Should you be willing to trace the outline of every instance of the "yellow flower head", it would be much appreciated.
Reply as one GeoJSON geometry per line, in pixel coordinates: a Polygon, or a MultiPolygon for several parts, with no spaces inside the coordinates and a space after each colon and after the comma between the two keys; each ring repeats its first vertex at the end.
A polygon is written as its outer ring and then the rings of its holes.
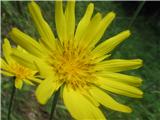
{"type": "Polygon", "coordinates": [[[35,24],[40,35],[40,38],[38,42],[31,37],[22,32],[16,28],[13,28],[10,35],[14,42],[18,44],[26,50],[32,54],[22,54],[18,51],[14,51],[13,54],[14,58],[19,61],[19,63],[23,64],[35,69],[36,67],[40,72],[40,74],[46,78],[38,87],[36,91],[36,96],[38,100],[41,104],[45,104],[54,92],[59,88],[61,89],[62,93],[63,100],[65,105],[73,117],[73,118],[82,120],[87,119],[91,120],[96,119],[101,120],[105,118],[101,111],[100,112],[99,106],[102,105],[108,108],[118,111],[130,113],[132,111],[130,107],[121,104],[116,101],[107,93],[104,91],[106,90],[110,92],[136,98],[142,98],[143,92],[137,87],[140,86],[142,80],[136,76],[132,76],[119,73],[120,72],[128,70],[136,69],[142,66],[142,60],[138,59],[131,60],[117,59],[109,60],[110,52],[118,45],[124,40],[130,36],[130,31],[128,30],[122,32],[117,35],[110,38],[101,43],[99,41],[107,28],[115,17],[115,13],[111,12],[107,14],[103,17],[100,13],[93,15],[94,6],[91,2],[88,6],[86,11],[84,15],[76,27],[75,26],[75,1],[68,1],[66,7],[65,12],[63,12],[63,8],[62,1],[55,1],[55,19],[57,34],[56,38],[51,29],[42,16],[39,6],[34,2],[29,3],[29,10],[32,18],[35,24]]]}
{"type": "MultiPolygon", "coordinates": [[[[32,82],[37,82],[39,83],[42,81],[38,79],[33,76],[38,72],[34,70],[32,70],[19,64],[11,57],[12,49],[10,44],[8,40],[6,39],[4,39],[3,50],[4,55],[5,59],[5,60],[1,58],[0,60],[1,62],[1,69],[0,71],[3,75],[15,77],[15,87],[19,89],[21,89],[24,81],[26,83],[28,84],[33,85],[35,84],[32,82]]],[[[22,52],[23,52],[25,51],[21,48],[19,47],[14,49],[18,49],[22,52]]]]}

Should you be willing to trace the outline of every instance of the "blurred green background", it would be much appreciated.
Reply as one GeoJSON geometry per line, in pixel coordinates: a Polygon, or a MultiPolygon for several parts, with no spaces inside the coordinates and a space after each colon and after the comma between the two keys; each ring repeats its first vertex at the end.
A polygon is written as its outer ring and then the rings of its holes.
{"type": "MultiPolygon", "coordinates": [[[[160,36],[160,21],[159,17],[160,7],[160,2],[145,2],[145,3],[140,12],[133,22],[133,17],[138,7],[143,2],[121,2],[101,1],[99,2],[93,2],[95,5],[95,13],[98,12],[102,13],[104,16],[108,11],[113,11],[117,13],[117,16],[104,35],[102,41],[120,32],[129,28],[132,32],[132,36],[112,52],[112,58],[132,59],[136,58],[140,58],[144,60],[144,65],[141,69],[127,72],[132,75],[136,75],[140,76],[144,79],[142,87],[141,87],[144,92],[144,99],[133,99],[125,97],[119,96],[114,95],[117,100],[130,106],[133,108],[133,112],[129,114],[117,112],[107,109],[102,110],[109,120],[160,120],[160,36]]],[[[1,1],[1,29],[2,27],[1,35],[2,39],[8,36],[8,33],[12,27],[17,27],[28,34],[38,39],[38,34],[34,27],[28,11],[27,4],[29,2],[13,2],[1,1]]],[[[38,104],[35,98],[34,93],[35,87],[24,86],[21,91],[16,91],[16,96],[14,100],[12,116],[12,120],[48,120],[50,112],[51,106],[51,100],[44,106],[38,104]]],[[[1,94],[1,116],[2,120],[6,120],[6,118],[9,101],[12,85],[12,83],[10,79],[2,75],[1,86],[2,91],[1,94]]],[[[55,27],[54,16],[54,2],[50,1],[49,2],[38,2],[45,18],[52,28],[54,32],[56,31],[55,27]]],[[[70,120],[71,118],[70,114],[68,113],[61,100],[59,100],[54,115],[54,120],[70,120]]],[[[76,22],[77,24],[84,13],[89,2],[90,1],[78,1],[76,4],[76,22]]]]}

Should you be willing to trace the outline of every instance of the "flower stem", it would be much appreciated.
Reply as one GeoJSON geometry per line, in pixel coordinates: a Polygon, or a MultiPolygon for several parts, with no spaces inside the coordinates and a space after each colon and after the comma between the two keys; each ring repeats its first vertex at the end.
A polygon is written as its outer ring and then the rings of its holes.
{"type": "Polygon", "coordinates": [[[130,28],[134,22],[138,15],[142,9],[145,3],[145,1],[142,1],[135,12],[131,21],[130,22],[128,27],[130,28]]]}
{"type": "Polygon", "coordinates": [[[15,95],[16,89],[14,84],[15,80],[15,77],[13,77],[13,83],[11,95],[9,105],[8,111],[7,120],[10,120],[11,111],[12,109],[13,99],[15,95]]]}
{"type": "Polygon", "coordinates": [[[49,120],[52,120],[54,112],[58,99],[60,92],[60,87],[57,92],[55,94],[52,101],[52,106],[50,115],[49,120]]]}

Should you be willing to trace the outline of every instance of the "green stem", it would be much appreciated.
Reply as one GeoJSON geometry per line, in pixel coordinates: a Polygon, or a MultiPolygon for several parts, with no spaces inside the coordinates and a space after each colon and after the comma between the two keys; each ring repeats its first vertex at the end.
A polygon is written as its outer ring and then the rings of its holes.
{"type": "Polygon", "coordinates": [[[15,85],[14,81],[15,83],[15,77],[13,77],[13,83],[11,95],[9,105],[8,111],[7,120],[10,120],[11,113],[13,101],[15,94],[16,90],[15,85]]]}
{"type": "Polygon", "coordinates": [[[49,120],[52,120],[53,119],[53,115],[55,110],[58,99],[60,92],[60,87],[59,89],[55,94],[52,101],[52,106],[50,115],[49,120]]]}
{"type": "Polygon", "coordinates": [[[142,1],[135,12],[131,21],[132,22],[130,22],[128,27],[130,28],[134,22],[138,15],[142,9],[145,3],[145,1],[142,1]]]}

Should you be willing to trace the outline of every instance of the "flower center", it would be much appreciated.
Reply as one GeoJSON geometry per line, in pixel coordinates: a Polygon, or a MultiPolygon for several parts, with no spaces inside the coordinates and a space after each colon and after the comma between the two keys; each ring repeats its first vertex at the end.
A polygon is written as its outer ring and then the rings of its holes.
{"type": "Polygon", "coordinates": [[[59,81],[72,86],[74,89],[78,88],[83,87],[89,84],[90,81],[94,79],[93,73],[94,73],[92,69],[93,65],[91,63],[90,65],[90,60],[85,57],[82,57],[80,53],[77,53],[77,51],[73,49],[66,49],[61,53],[55,53],[50,56],[52,62],[49,63],[53,66],[53,68],[56,72],[59,77],[59,81]]]}
{"type": "Polygon", "coordinates": [[[9,69],[11,73],[12,73],[19,79],[24,79],[30,76],[33,76],[34,72],[33,74],[33,70],[32,72],[31,70],[20,65],[15,63],[11,64],[13,65],[10,65],[9,69]]]}

